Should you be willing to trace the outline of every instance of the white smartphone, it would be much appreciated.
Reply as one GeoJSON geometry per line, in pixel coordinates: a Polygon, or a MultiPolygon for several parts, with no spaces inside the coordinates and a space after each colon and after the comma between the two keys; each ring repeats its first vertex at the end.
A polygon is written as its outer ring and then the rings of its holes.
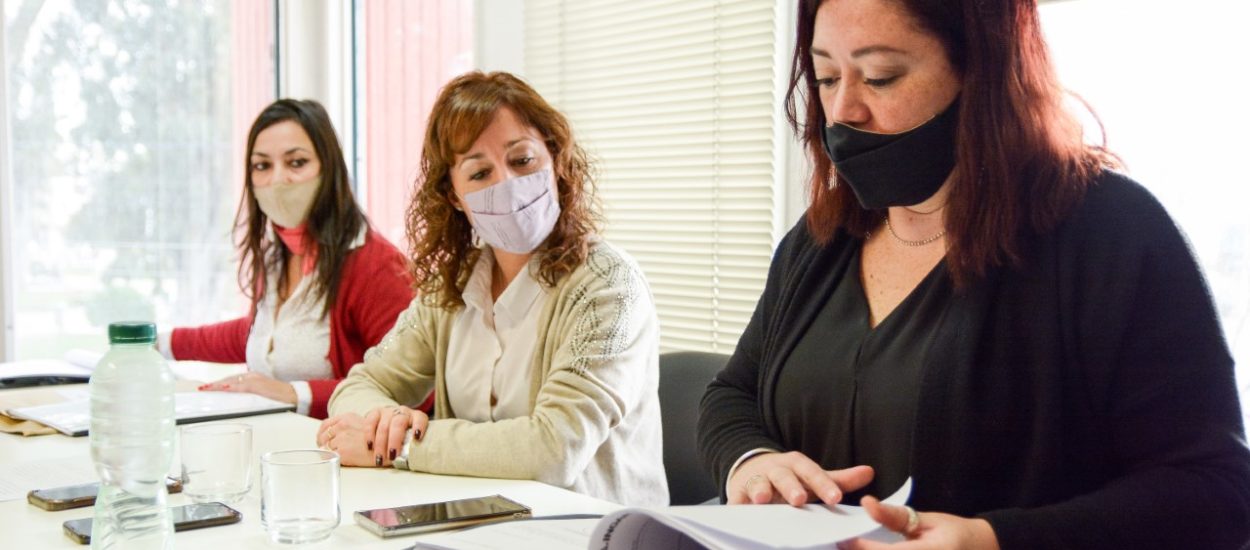
{"type": "Polygon", "coordinates": [[[354,515],[357,524],[384,538],[401,535],[421,533],[487,523],[530,517],[532,513],[530,508],[499,495],[399,507],[357,511],[354,515]]]}

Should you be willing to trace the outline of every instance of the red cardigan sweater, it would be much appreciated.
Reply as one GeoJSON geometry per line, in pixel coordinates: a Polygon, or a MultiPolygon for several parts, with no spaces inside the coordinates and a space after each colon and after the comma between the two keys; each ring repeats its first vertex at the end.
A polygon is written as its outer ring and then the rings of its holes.
{"type": "MultiPolygon", "coordinates": [[[[345,260],[337,298],[330,311],[330,342],[328,358],[332,366],[334,378],[308,381],[312,395],[309,416],[324,419],[327,415],[327,403],[335,388],[353,366],[362,362],[365,351],[378,343],[394,324],[399,313],[407,307],[413,298],[412,280],[404,257],[395,246],[370,228],[364,244],[351,252],[345,260]]],[[[254,312],[238,319],[199,327],[175,329],[171,336],[171,350],[175,359],[235,363],[246,363],[246,347],[254,312]]]]}

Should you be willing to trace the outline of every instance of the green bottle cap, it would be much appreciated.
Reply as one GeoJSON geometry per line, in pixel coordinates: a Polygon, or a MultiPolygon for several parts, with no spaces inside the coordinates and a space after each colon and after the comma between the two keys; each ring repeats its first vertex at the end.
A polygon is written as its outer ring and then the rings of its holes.
{"type": "Polygon", "coordinates": [[[121,322],[110,323],[108,329],[110,344],[154,343],[156,339],[156,329],[155,324],[151,322],[133,321],[121,322]]]}

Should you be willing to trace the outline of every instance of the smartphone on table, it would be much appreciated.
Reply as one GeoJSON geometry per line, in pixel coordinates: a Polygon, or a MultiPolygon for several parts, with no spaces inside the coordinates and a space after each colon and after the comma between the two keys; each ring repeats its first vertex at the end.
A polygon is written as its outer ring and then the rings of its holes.
{"type": "Polygon", "coordinates": [[[499,495],[399,507],[357,511],[354,515],[357,524],[382,537],[421,533],[479,524],[531,517],[532,513],[530,508],[499,495]]]}
{"type": "MultiPolygon", "coordinates": [[[[28,492],[28,502],[40,508],[50,511],[57,511],[90,506],[94,504],[99,488],[98,482],[45,489],[39,489],[28,492]]],[[[182,488],[181,480],[173,477],[166,477],[166,484],[168,493],[172,494],[181,492],[182,488]]]]}
{"type": "MultiPolygon", "coordinates": [[[[222,503],[212,502],[208,503],[197,503],[174,507],[170,509],[174,524],[174,531],[183,531],[236,523],[240,521],[242,516],[240,512],[222,503]]],[[[90,544],[90,538],[93,518],[82,518],[63,522],[64,533],[70,538],[80,544],[90,544]]]]}

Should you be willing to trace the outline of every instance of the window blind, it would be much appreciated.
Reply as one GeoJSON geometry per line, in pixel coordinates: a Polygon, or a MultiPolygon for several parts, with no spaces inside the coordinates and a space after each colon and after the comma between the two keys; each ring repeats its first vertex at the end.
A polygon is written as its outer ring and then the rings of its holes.
{"type": "Polygon", "coordinates": [[[780,175],[780,112],[777,31],[778,6],[770,0],[641,0],[528,0],[525,19],[525,76],[546,99],[569,117],[580,142],[599,162],[599,191],[606,217],[604,237],[637,258],[651,285],[659,312],[662,349],[732,352],[760,296],[777,233],[780,175]]]}

